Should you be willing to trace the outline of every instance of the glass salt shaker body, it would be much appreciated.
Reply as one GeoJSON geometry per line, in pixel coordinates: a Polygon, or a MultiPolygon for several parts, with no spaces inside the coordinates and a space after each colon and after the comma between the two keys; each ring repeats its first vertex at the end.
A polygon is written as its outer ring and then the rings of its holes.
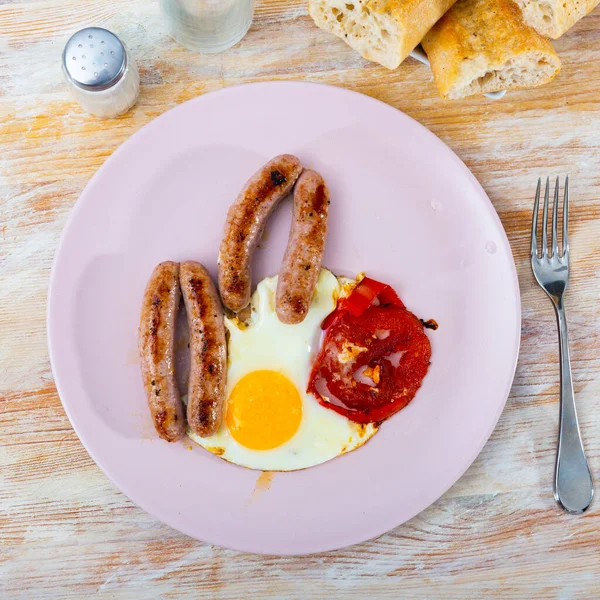
{"type": "Polygon", "coordinates": [[[70,38],[65,47],[62,59],[62,69],[71,93],[85,111],[102,118],[112,118],[127,112],[135,103],[139,94],[140,80],[137,67],[126,47],[116,35],[106,29],[95,27],[89,27],[79,31],[70,38]]]}
{"type": "Polygon", "coordinates": [[[223,51],[238,43],[245,35],[249,29],[252,22],[255,0],[161,0],[161,6],[170,35],[181,45],[193,51],[204,53],[215,53],[223,51]]]}

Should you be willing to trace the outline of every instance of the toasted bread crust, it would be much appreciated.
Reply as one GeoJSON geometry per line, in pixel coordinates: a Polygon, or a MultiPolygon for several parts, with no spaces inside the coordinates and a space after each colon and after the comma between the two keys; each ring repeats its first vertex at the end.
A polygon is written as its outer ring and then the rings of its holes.
{"type": "Polygon", "coordinates": [[[454,99],[474,94],[524,87],[536,87],[553,79],[560,69],[560,60],[549,41],[523,22],[518,8],[511,0],[459,0],[440,20],[425,37],[422,43],[430,61],[435,82],[442,97],[454,99]]]}

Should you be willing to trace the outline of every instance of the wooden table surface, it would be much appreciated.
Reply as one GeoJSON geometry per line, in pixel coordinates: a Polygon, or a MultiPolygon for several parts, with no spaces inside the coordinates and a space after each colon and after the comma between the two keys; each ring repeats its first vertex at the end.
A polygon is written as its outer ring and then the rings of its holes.
{"type": "Polygon", "coordinates": [[[558,355],[552,306],[533,281],[528,263],[530,210],[536,177],[570,173],[572,185],[571,242],[574,275],[567,299],[575,386],[582,429],[593,474],[600,480],[600,310],[599,306],[600,208],[600,8],[556,42],[564,70],[552,84],[536,90],[509,93],[501,102],[479,98],[447,104],[438,97],[427,68],[410,59],[393,73],[363,60],[343,44],[312,26],[303,0],[264,0],[258,3],[254,25],[242,43],[222,55],[202,56],[187,52],[167,39],[156,0],[0,0],[0,599],[89,598],[325,598],[600,598],[600,501],[583,516],[569,516],[556,507],[551,493],[558,415],[558,355]],[[209,546],[174,531],[140,510],[113,486],[88,455],[72,429],[56,393],[47,353],[45,311],[50,266],[65,220],[89,178],[121,143],[152,119],[188,99],[233,84],[271,79],[302,79],[346,87],[383,100],[420,121],[457,152],[486,189],[508,233],[518,270],[523,302],[522,351],[512,392],[491,440],[463,478],[435,504],[409,522],[379,539],[340,551],[300,558],[259,557],[209,546]],[[71,33],[89,24],[106,26],[126,40],[141,69],[142,92],[137,106],[124,117],[104,123],[83,113],[68,95],[59,70],[62,47],[71,33]]]}

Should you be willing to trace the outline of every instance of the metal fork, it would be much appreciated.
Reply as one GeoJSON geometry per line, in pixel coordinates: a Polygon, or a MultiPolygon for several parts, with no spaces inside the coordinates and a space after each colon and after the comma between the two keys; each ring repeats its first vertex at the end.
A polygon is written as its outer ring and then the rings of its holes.
{"type": "Polygon", "coordinates": [[[538,253],[538,219],[541,185],[541,180],[538,181],[533,214],[531,242],[531,261],[533,273],[538,283],[548,295],[554,307],[558,323],[560,358],[560,414],[558,444],[554,482],[554,496],[557,503],[567,512],[577,514],[586,510],[591,504],[594,492],[592,479],[583,446],[576,409],[571,371],[566,317],[563,298],[567,288],[569,277],[568,208],[569,199],[568,190],[568,176],[565,182],[563,208],[562,251],[559,255],[558,232],[559,178],[556,178],[552,216],[552,246],[548,249],[548,222],[550,183],[548,177],[546,181],[543,210],[541,257],[538,253]]]}

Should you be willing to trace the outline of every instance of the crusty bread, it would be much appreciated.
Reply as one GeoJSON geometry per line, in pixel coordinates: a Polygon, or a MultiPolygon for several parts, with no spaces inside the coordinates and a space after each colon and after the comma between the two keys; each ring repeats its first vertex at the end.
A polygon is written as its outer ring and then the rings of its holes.
{"type": "Polygon", "coordinates": [[[554,39],[558,38],[584,16],[600,4],[600,0],[515,0],[521,9],[525,22],[533,27],[541,34],[554,39]]]}
{"type": "Polygon", "coordinates": [[[317,26],[338,36],[368,60],[378,63],[390,69],[397,68],[419,42],[435,22],[451,7],[455,0],[309,0],[309,12],[317,26]]]}
{"type": "Polygon", "coordinates": [[[549,41],[523,22],[519,9],[511,0],[459,0],[424,38],[422,44],[429,58],[435,82],[442,97],[450,99],[456,99],[480,93],[487,93],[507,89],[534,87],[544,84],[553,79],[560,69],[560,60],[549,41]]]}

